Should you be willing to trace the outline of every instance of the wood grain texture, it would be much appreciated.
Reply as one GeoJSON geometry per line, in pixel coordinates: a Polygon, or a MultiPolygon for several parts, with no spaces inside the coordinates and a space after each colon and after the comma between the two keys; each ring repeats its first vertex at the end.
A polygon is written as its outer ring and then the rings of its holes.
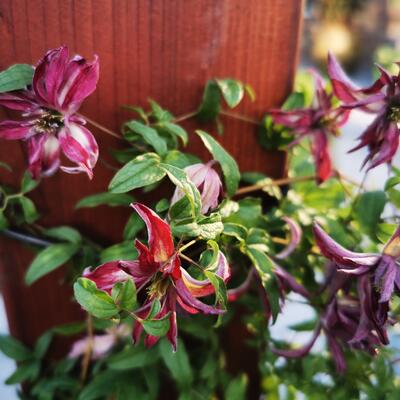
{"type": "MultiPolygon", "coordinates": [[[[153,98],[177,115],[196,110],[206,80],[213,77],[232,77],[248,83],[256,89],[257,100],[253,103],[246,99],[236,111],[259,119],[269,107],[279,105],[291,89],[295,70],[302,10],[302,0],[39,0],[0,0],[0,69],[17,62],[36,63],[47,49],[67,43],[72,53],[78,53],[90,58],[97,52],[101,65],[101,75],[97,91],[85,102],[81,112],[111,129],[118,131],[120,123],[131,115],[119,108],[123,104],[146,105],[147,98],[153,98]]],[[[22,282],[24,273],[33,253],[18,243],[0,238],[1,283],[12,333],[28,344],[32,344],[36,337],[50,326],[82,318],[80,310],[71,304],[71,291],[67,286],[59,287],[58,283],[63,280],[65,270],[56,271],[27,289],[22,282]]],[[[32,195],[44,217],[42,221],[45,226],[67,224],[75,226],[101,243],[110,244],[121,239],[123,227],[130,210],[102,208],[74,211],[74,205],[82,196],[105,190],[113,173],[99,163],[95,170],[95,178],[89,183],[86,176],[61,173],[45,180],[32,195]]],[[[257,144],[255,128],[247,123],[224,118],[225,134],[219,138],[224,146],[236,157],[242,170],[261,170],[273,177],[283,176],[285,167],[284,153],[262,151],[257,144]]],[[[15,184],[20,179],[25,161],[23,143],[1,141],[0,146],[0,157],[11,164],[15,171],[12,175],[1,169],[1,181],[15,184]]],[[[122,146],[118,140],[94,129],[103,158],[111,162],[108,149],[122,146]]],[[[192,149],[205,159],[209,157],[196,138],[192,149]]],[[[188,130],[196,126],[189,121],[188,130]]],[[[214,127],[204,127],[214,132],[214,127]]]]}

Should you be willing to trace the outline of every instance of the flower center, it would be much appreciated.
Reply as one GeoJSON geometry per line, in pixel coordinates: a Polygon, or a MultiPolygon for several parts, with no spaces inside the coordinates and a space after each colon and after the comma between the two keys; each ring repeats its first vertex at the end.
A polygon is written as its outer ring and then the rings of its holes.
{"type": "Polygon", "coordinates": [[[388,117],[389,119],[390,120],[394,122],[400,122],[400,106],[391,106],[389,109],[388,117]]]}
{"type": "Polygon", "coordinates": [[[53,111],[46,111],[42,113],[39,119],[36,120],[35,125],[35,131],[39,133],[44,133],[55,134],[64,124],[64,119],[62,115],[53,111]]]}
{"type": "Polygon", "coordinates": [[[166,293],[167,290],[170,285],[170,280],[164,276],[160,273],[157,273],[153,281],[147,290],[148,290],[148,294],[150,298],[155,298],[153,297],[159,298],[163,297],[166,293]]]}

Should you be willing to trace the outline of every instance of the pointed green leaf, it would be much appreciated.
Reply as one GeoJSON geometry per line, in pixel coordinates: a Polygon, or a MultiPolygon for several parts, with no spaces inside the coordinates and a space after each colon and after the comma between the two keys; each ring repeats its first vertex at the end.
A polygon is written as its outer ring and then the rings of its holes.
{"type": "Polygon", "coordinates": [[[230,108],[234,108],[240,103],[243,98],[244,94],[244,88],[242,83],[233,79],[225,78],[227,79],[217,79],[216,81],[219,88],[226,102],[230,108]]]}
{"type": "Polygon", "coordinates": [[[32,84],[34,70],[32,66],[27,64],[16,64],[3,71],[0,74],[0,93],[4,93],[7,92],[26,88],[28,85],[32,84]]]}
{"type": "Polygon", "coordinates": [[[104,192],[88,196],[82,199],[76,204],[75,208],[89,208],[96,207],[102,205],[107,205],[112,207],[115,206],[128,206],[134,199],[133,197],[125,193],[116,193],[104,192]]]}

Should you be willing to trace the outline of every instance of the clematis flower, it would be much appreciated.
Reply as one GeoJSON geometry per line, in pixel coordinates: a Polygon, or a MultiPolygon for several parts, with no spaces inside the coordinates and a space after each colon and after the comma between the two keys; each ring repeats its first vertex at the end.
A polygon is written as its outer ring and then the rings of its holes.
{"type": "Polygon", "coordinates": [[[380,324],[375,323],[375,314],[371,307],[378,304],[376,297],[373,305],[370,300],[374,298],[371,296],[372,286],[368,275],[360,278],[356,297],[349,293],[350,276],[336,270],[335,266],[331,262],[328,266],[328,272],[319,295],[326,290],[328,295],[328,299],[324,306],[311,338],[303,347],[296,349],[271,349],[277,355],[289,358],[300,358],[306,356],[310,352],[321,332],[325,333],[328,348],[331,354],[338,373],[342,373],[347,369],[343,349],[348,348],[365,351],[372,355],[377,354],[377,347],[388,343],[384,322],[380,324]]]}
{"type": "Polygon", "coordinates": [[[312,153],[316,167],[317,179],[319,183],[323,182],[329,178],[332,174],[332,165],[329,153],[328,139],[330,135],[338,136],[339,129],[346,121],[348,116],[348,112],[335,108],[333,102],[333,95],[327,92],[324,86],[323,78],[314,70],[315,92],[313,104],[310,108],[304,108],[287,111],[279,110],[273,110],[269,112],[275,123],[291,128],[297,137],[289,146],[291,147],[299,143],[304,137],[309,136],[312,142],[312,153]]]}
{"type": "Polygon", "coordinates": [[[313,231],[318,246],[324,256],[336,263],[339,270],[348,274],[359,275],[370,273],[373,275],[374,283],[380,294],[379,302],[382,303],[389,301],[395,288],[400,289],[400,269],[398,264],[398,260],[400,256],[400,225],[396,230],[384,247],[382,254],[364,253],[358,253],[350,251],[344,248],[330,237],[318,224],[314,224],[313,231]]]}
{"type": "Polygon", "coordinates": [[[112,327],[107,329],[105,334],[99,335],[95,335],[91,338],[87,336],[74,342],[68,355],[69,358],[77,358],[85,354],[89,346],[91,346],[91,358],[94,360],[100,359],[104,357],[121,339],[129,335],[129,326],[122,324],[116,328],[112,327]]]}
{"type": "Polygon", "coordinates": [[[328,72],[330,77],[335,95],[343,102],[342,109],[347,111],[357,108],[370,113],[376,114],[376,118],[373,121],[359,137],[359,144],[349,151],[352,152],[364,147],[368,147],[369,153],[363,163],[363,167],[369,162],[368,170],[384,163],[390,164],[398,148],[399,142],[399,134],[398,123],[400,120],[400,95],[399,76],[393,76],[383,68],[378,66],[380,77],[370,86],[366,88],[360,88],[351,82],[334,56],[329,53],[328,62],[328,72]]]}
{"type": "Polygon", "coordinates": [[[42,176],[50,176],[59,168],[61,151],[71,161],[77,165],[73,167],[61,166],[62,170],[69,173],[86,172],[90,179],[93,175],[93,169],[98,159],[98,146],[91,132],[84,126],[86,121],[76,114],[83,100],[95,90],[99,75],[99,64],[97,55],[91,63],[78,55],[69,60],[68,48],[65,46],[49,51],[39,62],[34,71],[32,86],[26,89],[0,94],[0,105],[10,109],[20,111],[25,119],[18,121],[7,120],[0,123],[0,138],[10,140],[22,139],[26,142],[28,151],[29,169],[32,175],[36,179],[42,176]]]}
{"type": "MultiPolygon", "coordinates": [[[[218,206],[218,198],[222,190],[222,182],[217,172],[212,167],[215,162],[214,159],[206,164],[199,163],[188,166],[184,170],[187,174],[189,178],[199,190],[201,195],[202,207],[201,212],[204,214],[218,206]]],[[[171,200],[171,204],[175,203],[183,197],[184,197],[184,193],[181,189],[177,187],[171,200]]]]}
{"type": "MultiPolygon", "coordinates": [[[[139,203],[131,205],[144,221],[148,232],[148,247],[139,241],[134,241],[139,254],[138,259],[134,261],[116,261],[104,264],[92,271],[87,270],[83,273],[85,277],[95,282],[98,288],[110,292],[114,284],[132,278],[139,293],[145,289],[146,295],[142,306],[136,313],[139,318],[146,320],[155,301],[160,300],[161,307],[153,319],[161,319],[168,315],[170,326],[167,336],[175,351],[177,343],[177,326],[176,319],[177,305],[189,313],[194,314],[200,312],[206,314],[221,314],[225,310],[204,303],[198,299],[212,294],[216,291],[209,279],[199,280],[192,277],[181,265],[178,249],[175,249],[170,226],[149,208],[139,203]]],[[[230,268],[223,253],[219,252],[217,262],[214,273],[225,282],[230,278],[230,268]]],[[[140,321],[135,321],[133,333],[134,342],[138,342],[143,331],[143,327],[140,321]]],[[[158,337],[147,335],[145,339],[145,344],[150,347],[158,341],[158,337]]]]}

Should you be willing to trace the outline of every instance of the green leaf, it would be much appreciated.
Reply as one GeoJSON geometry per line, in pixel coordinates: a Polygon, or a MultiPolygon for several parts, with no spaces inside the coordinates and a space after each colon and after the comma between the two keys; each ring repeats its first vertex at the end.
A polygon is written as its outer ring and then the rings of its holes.
{"type": "Polygon", "coordinates": [[[272,317],[274,322],[275,322],[280,310],[279,300],[280,296],[279,289],[276,279],[273,273],[273,263],[271,259],[262,251],[259,249],[263,247],[256,244],[251,244],[247,246],[247,254],[253,263],[261,280],[261,282],[267,294],[271,308],[272,317]]]}
{"type": "Polygon", "coordinates": [[[240,174],[238,166],[236,162],[214,138],[205,132],[197,129],[196,133],[199,135],[207,149],[209,150],[215,160],[217,160],[220,164],[225,178],[225,182],[227,190],[229,196],[233,196],[237,190],[240,178],[240,174]]]}
{"type": "Polygon", "coordinates": [[[187,218],[171,222],[171,228],[174,235],[176,236],[199,237],[203,239],[215,239],[218,235],[222,233],[223,229],[223,224],[221,220],[221,216],[217,213],[213,213],[208,216],[200,216],[195,219],[191,218],[187,218]]]}
{"type": "Polygon", "coordinates": [[[248,232],[247,228],[242,225],[235,223],[224,223],[224,225],[223,234],[229,236],[236,238],[239,242],[243,242],[246,239],[248,232]]]}
{"type": "Polygon", "coordinates": [[[54,244],[41,251],[35,258],[30,265],[28,270],[25,276],[25,281],[27,285],[30,285],[43,276],[49,273],[62,265],[66,262],[79,250],[79,246],[75,244],[54,244]]]}
{"type": "Polygon", "coordinates": [[[304,107],[305,99],[304,94],[299,92],[292,92],[294,93],[290,94],[282,106],[282,109],[286,111],[295,109],[302,108],[304,107]]]}
{"type": "Polygon", "coordinates": [[[159,168],[160,159],[158,155],[154,153],[147,153],[137,157],[128,163],[120,170],[115,175],[109,185],[109,190],[114,193],[124,193],[137,188],[150,185],[161,180],[165,175],[165,171],[159,168]]]}
{"type": "Polygon", "coordinates": [[[118,380],[118,374],[116,371],[106,370],[97,374],[80,392],[77,400],[94,400],[107,398],[107,395],[115,389],[116,383],[118,380]]]}
{"type": "Polygon", "coordinates": [[[88,196],[82,199],[76,204],[75,208],[89,208],[96,207],[102,205],[107,205],[112,207],[115,206],[128,206],[134,199],[133,197],[127,194],[123,193],[116,193],[104,192],[88,196]]]}
{"type": "Polygon", "coordinates": [[[37,359],[42,359],[46,353],[49,347],[53,337],[53,331],[50,330],[41,335],[37,341],[34,348],[34,354],[37,359]]]}
{"type": "Polygon", "coordinates": [[[170,206],[170,201],[165,198],[163,198],[156,203],[155,208],[155,209],[157,213],[162,213],[168,210],[170,206]]]}
{"type": "Polygon", "coordinates": [[[376,232],[378,223],[380,219],[380,216],[385,206],[386,202],[386,197],[385,192],[381,191],[370,191],[362,194],[355,200],[356,202],[354,209],[355,216],[360,224],[362,229],[372,238],[376,238],[376,232]]]}
{"type": "Polygon", "coordinates": [[[146,143],[153,147],[156,152],[162,157],[167,151],[167,145],[165,139],[158,134],[157,130],[154,129],[138,121],[132,121],[128,122],[124,125],[134,132],[140,135],[146,143]]]}
{"type": "Polygon", "coordinates": [[[144,227],[145,225],[143,220],[141,219],[137,213],[132,213],[127,222],[124,229],[123,236],[125,240],[134,239],[137,235],[144,227]]]}
{"type": "Polygon", "coordinates": [[[56,227],[45,230],[45,235],[50,237],[69,242],[78,244],[82,242],[82,238],[79,232],[75,229],[71,227],[67,226],[58,226],[60,227],[56,227]]]}
{"type": "Polygon", "coordinates": [[[246,392],[248,381],[248,377],[244,374],[243,374],[231,381],[227,387],[225,393],[225,400],[246,400],[246,392]]]}
{"type": "Polygon", "coordinates": [[[393,234],[398,225],[396,224],[384,223],[382,223],[377,226],[376,236],[381,243],[386,243],[390,238],[393,234]]]}
{"type": "Polygon", "coordinates": [[[110,261],[119,260],[134,260],[137,256],[137,251],[132,241],[130,240],[120,243],[116,244],[105,249],[100,253],[100,259],[101,263],[105,263],[110,261]]]}
{"type": "Polygon", "coordinates": [[[34,70],[32,66],[27,64],[16,64],[3,71],[0,74],[0,93],[4,93],[7,92],[26,88],[28,85],[32,84],[34,70]]]}
{"type": "Polygon", "coordinates": [[[117,305],[120,309],[128,311],[132,311],[135,307],[137,305],[136,290],[135,284],[134,284],[132,279],[128,279],[128,280],[124,282],[120,282],[116,283],[112,289],[112,297],[117,305]]]}
{"type": "Polygon", "coordinates": [[[71,335],[75,335],[82,332],[86,329],[85,324],[82,322],[72,322],[74,323],[69,323],[57,326],[52,329],[54,333],[61,335],[69,336],[71,335]]]}
{"type": "Polygon", "coordinates": [[[178,150],[170,150],[163,158],[163,162],[166,164],[172,165],[179,168],[183,169],[186,167],[196,163],[200,163],[201,161],[199,158],[189,153],[184,153],[178,150]]]}
{"type": "Polygon", "coordinates": [[[216,82],[226,102],[230,108],[234,108],[240,103],[243,98],[244,94],[244,88],[242,83],[233,79],[227,79],[217,79],[216,82]]]}
{"type": "Polygon", "coordinates": [[[34,222],[39,216],[35,205],[32,200],[24,196],[18,198],[19,201],[21,205],[23,212],[25,221],[30,224],[34,222]]]}
{"type": "Polygon", "coordinates": [[[168,122],[164,122],[161,126],[163,128],[169,133],[174,136],[178,137],[182,142],[184,146],[186,146],[188,142],[188,135],[186,131],[179,125],[172,123],[168,122]]]}
{"type": "Polygon", "coordinates": [[[199,120],[205,122],[213,120],[218,116],[220,110],[221,94],[220,90],[218,86],[215,81],[209,80],[206,85],[203,95],[202,102],[198,110],[197,116],[199,120]]]}
{"type": "Polygon", "coordinates": [[[386,181],[384,189],[386,191],[392,188],[400,183],[400,176],[393,176],[386,181]]]}
{"type": "Polygon", "coordinates": [[[0,211],[0,230],[7,229],[8,225],[8,221],[3,211],[0,211]]]}
{"type": "Polygon", "coordinates": [[[317,322],[315,318],[310,320],[309,320],[294,324],[289,326],[289,329],[293,330],[297,332],[309,331],[314,330],[316,323],[317,322]]]}
{"type": "Polygon", "coordinates": [[[178,168],[171,165],[164,164],[160,164],[160,168],[165,171],[172,182],[184,192],[188,199],[191,205],[192,215],[196,216],[200,213],[201,209],[201,197],[199,192],[197,188],[191,181],[184,170],[178,168]]]}
{"type": "Polygon", "coordinates": [[[92,281],[86,278],[79,278],[74,285],[74,294],[77,301],[87,312],[98,318],[113,318],[118,312],[118,310],[111,296],[110,296],[104,291],[97,289],[96,284],[92,281]]]}
{"type": "Polygon", "coordinates": [[[170,327],[169,314],[168,312],[165,316],[159,319],[146,319],[140,320],[141,323],[143,327],[147,334],[158,337],[164,336],[169,330],[170,327]]]}
{"type": "Polygon", "coordinates": [[[226,218],[224,219],[224,223],[229,222],[238,224],[243,226],[247,228],[252,228],[258,225],[258,223],[262,214],[261,200],[254,198],[246,198],[238,202],[239,210],[231,214],[226,218]]]}
{"type": "Polygon", "coordinates": [[[10,336],[6,335],[0,335],[0,351],[5,355],[10,358],[14,359],[16,361],[24,361],[30,359],[33,355],[32,351],[19,341],[10,336]]]}
{"type": "Polygon", "coordinates": [[[193,382],[194,378],[193,373],[185,347],[183,341],[180,341],[178,347],[177,351],[175,353],[172,351],[170,343],[165,340],[162,340],[159,347],[161,356],[165,364],[169,370],[172,376],[177,383],[178,387],[182,390],[189,389],[193,382]]]}
{"type": "Polygon", "coordinates": [[[141,368],[151,365],[157,362],[159,358],[158,349],[154,347],[149,349],[142,347],[137,347],[129,346],[129,347],[120,352],[109,357],[107,361],[107,364],[110,369],[119,371],[132,369],[141,368]]]}
{"type": "Polygon", "coordinates": [[[6,379],[5,383],[9,385],[16,385],[14,384],[30,381],[34,381],[37,377],[40,371],[40,363],[37,361],[33,361],[25,363],[18,366],[17,370],[10,376],[6,379]]]}
{"type": "Polygon", "coordinates": [[[28,171],[25,171],[25,172],[22,179],[21,186],[21,192],[23,193],[27,193],[33,190],[34,189],[39,185],[40,181],[38,180],[34,180],[31,175],[28,171]]]}
{"type": "Polygon", "coordinates": [[[160,122],[170,121],[173,117],[173,115],[168,111],[162,108],[158,103],[151,99],[149,99],[149,101],[152,111],[151,115],[160,122]]]}
{"type": "Polygon", "coordinates": [[[151,306],[149,313],[147,315],[146,319],[149,320],[154,319],[156,315],[160,312],[161,308],[161,304],[160,300],[156,298],[152,303],[151,306]]]}

